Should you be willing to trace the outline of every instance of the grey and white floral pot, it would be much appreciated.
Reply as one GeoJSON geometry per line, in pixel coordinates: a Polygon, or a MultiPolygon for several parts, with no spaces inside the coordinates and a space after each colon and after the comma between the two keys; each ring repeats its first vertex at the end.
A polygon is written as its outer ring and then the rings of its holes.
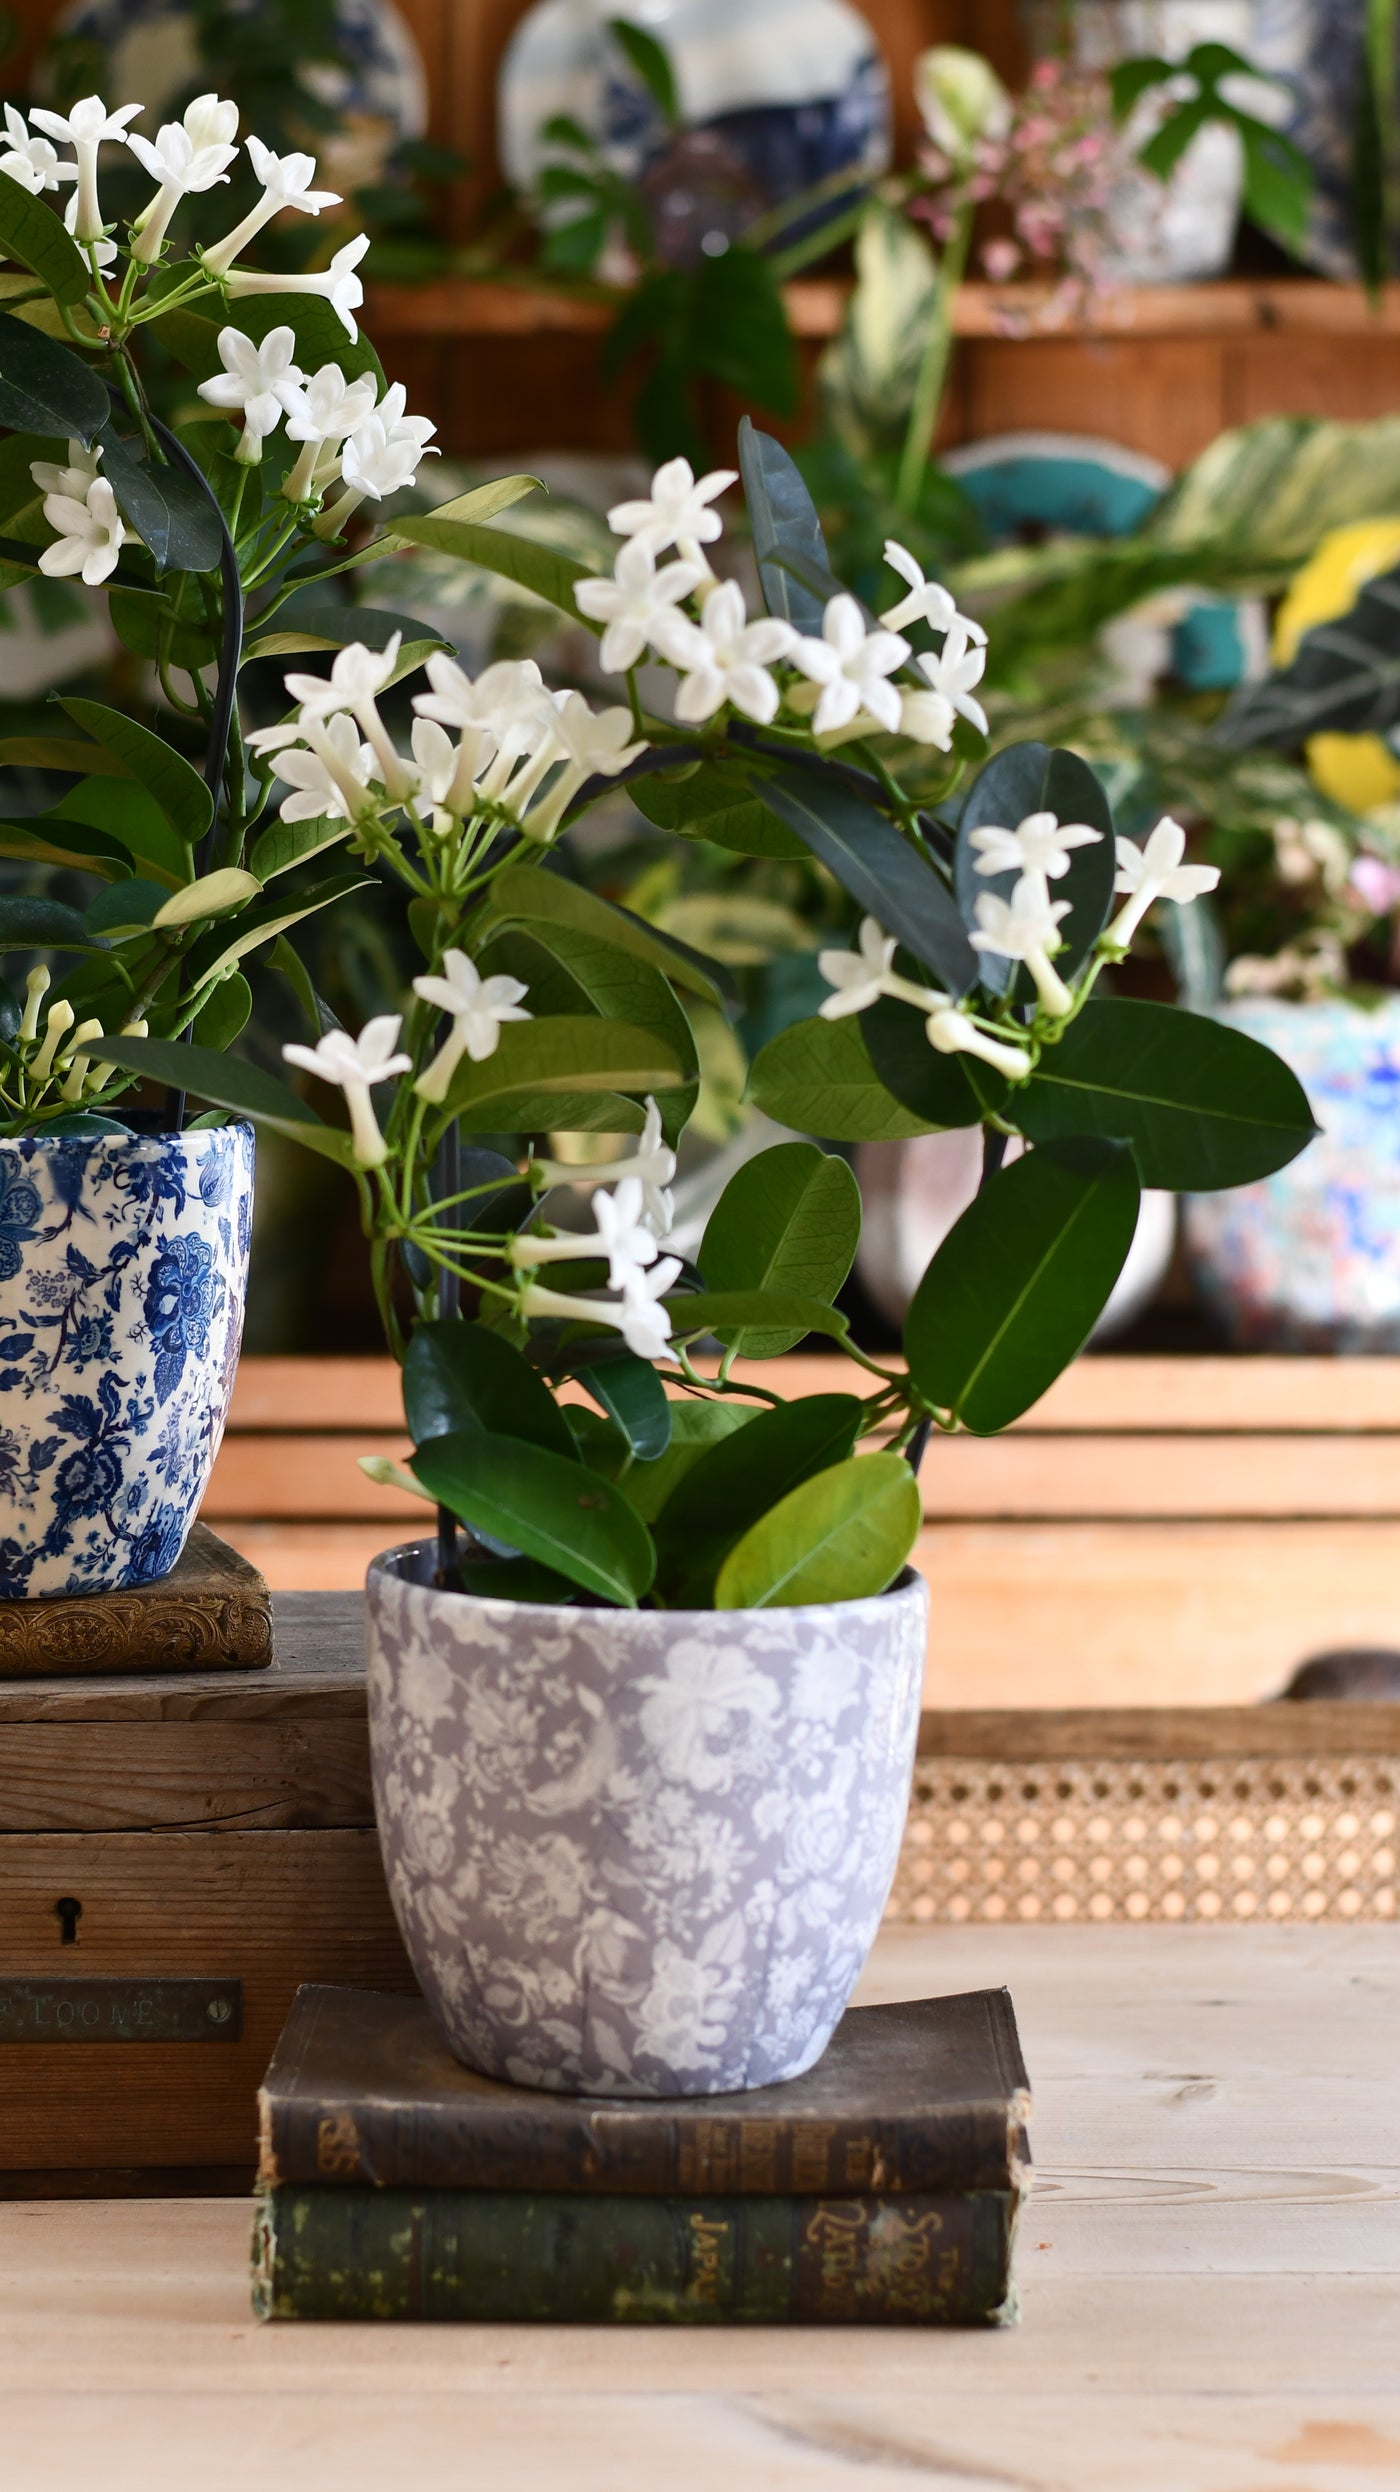
{"type": "Polygon", "coordinates": [[[95,1593],[159,1579],[176,1564],[197,1512],[222,1435],[240,1346],[251,1223],[254,1147],[251,1127],[236,1125],[172,1134],[37,1135],[0,1140],[0,1599],[95,1593]]]}
{"type": "Polygon", "coordinates": [[[897,1861],[912,1775],[925,1651],[926,1585],[910,1570],[882,1597],[755,1612],[661,1612],[537,1606],[446,1592],[432,1587],[433,1543],[389,1550],[368,1573],[369,1712],[376,1811],[391,1897],[417,1975],[455,2053],[476,2070],[526,2087],[650,2097],[738,2091],[796,2077],[818,2060],[847,2004],[879,1924],[897,1861]]]}

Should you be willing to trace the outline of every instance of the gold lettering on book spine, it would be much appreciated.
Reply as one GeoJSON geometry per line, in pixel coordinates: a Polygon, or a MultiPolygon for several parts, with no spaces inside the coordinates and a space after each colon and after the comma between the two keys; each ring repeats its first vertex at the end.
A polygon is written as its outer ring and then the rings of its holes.
{"type": "Polygon", "coordinates": [[[356,2123],[348,2112],[340,2112],[322,2118],[318,2121],[316,2162],[318,2171],[328,2175],[342,2176],[358,2172],[360,2160],[360,2138],[356,2123]]]}
{"type": "Polygon", "coordinates": [[[795,2128],[792,2139],[792,2189],[795,2195],[819,2195],[830,2186],[829,2164],[831,2143],[835,2134],[834,2124],[814,2123],[795,2128]]]}
{"type": "Polygon", "coordinates": [[[957,2276],[958,2251],[951,2245],[935,2258],[937,2239],[943,2228],[942,2217],[934,2208],[910,2212],[889,2201],[872,2211],[868,2203],[836,2200],[819,2203],[806,2223],[803,2242],[817,2255],[818,2271],[816,2314],[826,2319],[878,2315],[923,2317],[947,2299],[957,2276]]]}
{"type": "Polygon", "coordinates": [[[720,2301],[724,2275],[724,2253],[730,2228],[725,2220],[708,2217],[698,2210],[693,2210],[688,2219],[692,2240],[693,2262],[687,2298],[704,2303],[716,2304],[720,2301]]]}

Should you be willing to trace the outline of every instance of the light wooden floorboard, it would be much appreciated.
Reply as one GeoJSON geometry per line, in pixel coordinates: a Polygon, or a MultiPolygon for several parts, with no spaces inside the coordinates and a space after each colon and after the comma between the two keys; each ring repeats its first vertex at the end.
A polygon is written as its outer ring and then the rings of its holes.
{"type": "Polygon", "coordinates": [[[891,1997],[1009,1981],[1037,2094],[1032,2133],[1042,2185],[1030,2202],[1018,2253],[1025,2313],[1018,2329],[989,2332],[602,2331],[537,2328],[256,2328],[247,2314],[247,2207],[235,2201],[0,2205],[0,2483],[13,2492],[241,2492],[250,2483],[277,2491],[606,2492],[888,2492],[899,2482],[979,2492],[1383,2492],[1400,2484],[1400,2181],[1395,2078],[1400,1959],[1393,1932],[1379,1928],[888,1931],[877,1944],[863,1995],[891,1997]]]}

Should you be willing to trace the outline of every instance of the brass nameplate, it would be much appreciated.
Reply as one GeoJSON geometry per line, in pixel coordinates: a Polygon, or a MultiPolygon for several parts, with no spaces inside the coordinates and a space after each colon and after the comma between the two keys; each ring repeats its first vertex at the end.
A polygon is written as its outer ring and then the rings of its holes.
{"type": "Polygon", "coordinates": [[[0,2044],[227,2042],[241,2037],[242,1985],[238,1980],[55,1977],[46,1979],[0,1978],[0,2044]]]}

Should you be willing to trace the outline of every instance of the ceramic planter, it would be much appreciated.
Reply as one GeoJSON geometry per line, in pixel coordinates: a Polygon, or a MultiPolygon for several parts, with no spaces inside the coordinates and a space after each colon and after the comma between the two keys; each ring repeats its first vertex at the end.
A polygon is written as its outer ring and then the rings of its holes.
{"type": "Polygon", "coordinates": [[[1372,1011],[1338,998],[1300,1005],[1271,999],[1244,999],[1228,1005],[1221,1016],[1275,1050],[1298,1074],[1322,1132],[1289,1167],[1257,1185],[1188,1198],[1184,1207],[1184,1229],[1194,1282],[1231,1343],[1244,1348],[1296,1352],[1400,1353],[1400,996],[1390,996],[1372,1011]]]}
{"type": "Polygon", "coordinates": [[[817,1608],[681,1613],[531,1606],[433,1590],[430,1542],[383,1555],[368,1571],[369,1705],[376,1810],[391,1896],[416,1974],[458,2057],[499,2080],[566,2091],[652,2096],[736,2091],[796,2077],[818,2059],[847,2003],[877,1929],[896,1865],[911,1780],[924,1663],[926,1585],[910,1572],[887,1595],[817,1608]]]}
{"type": "Polygon", "coordinates": [[[251,1128],[239,1125],[172,1135],[111,1134],[93,1138],[29,1136],[0,1142],[0,1597],[12,1599],[95,1592],[159,1579],[176,1564],[201,1501],[223,1429],[241,1338],[251,1217],[254,1149],[251,1128]]]}

